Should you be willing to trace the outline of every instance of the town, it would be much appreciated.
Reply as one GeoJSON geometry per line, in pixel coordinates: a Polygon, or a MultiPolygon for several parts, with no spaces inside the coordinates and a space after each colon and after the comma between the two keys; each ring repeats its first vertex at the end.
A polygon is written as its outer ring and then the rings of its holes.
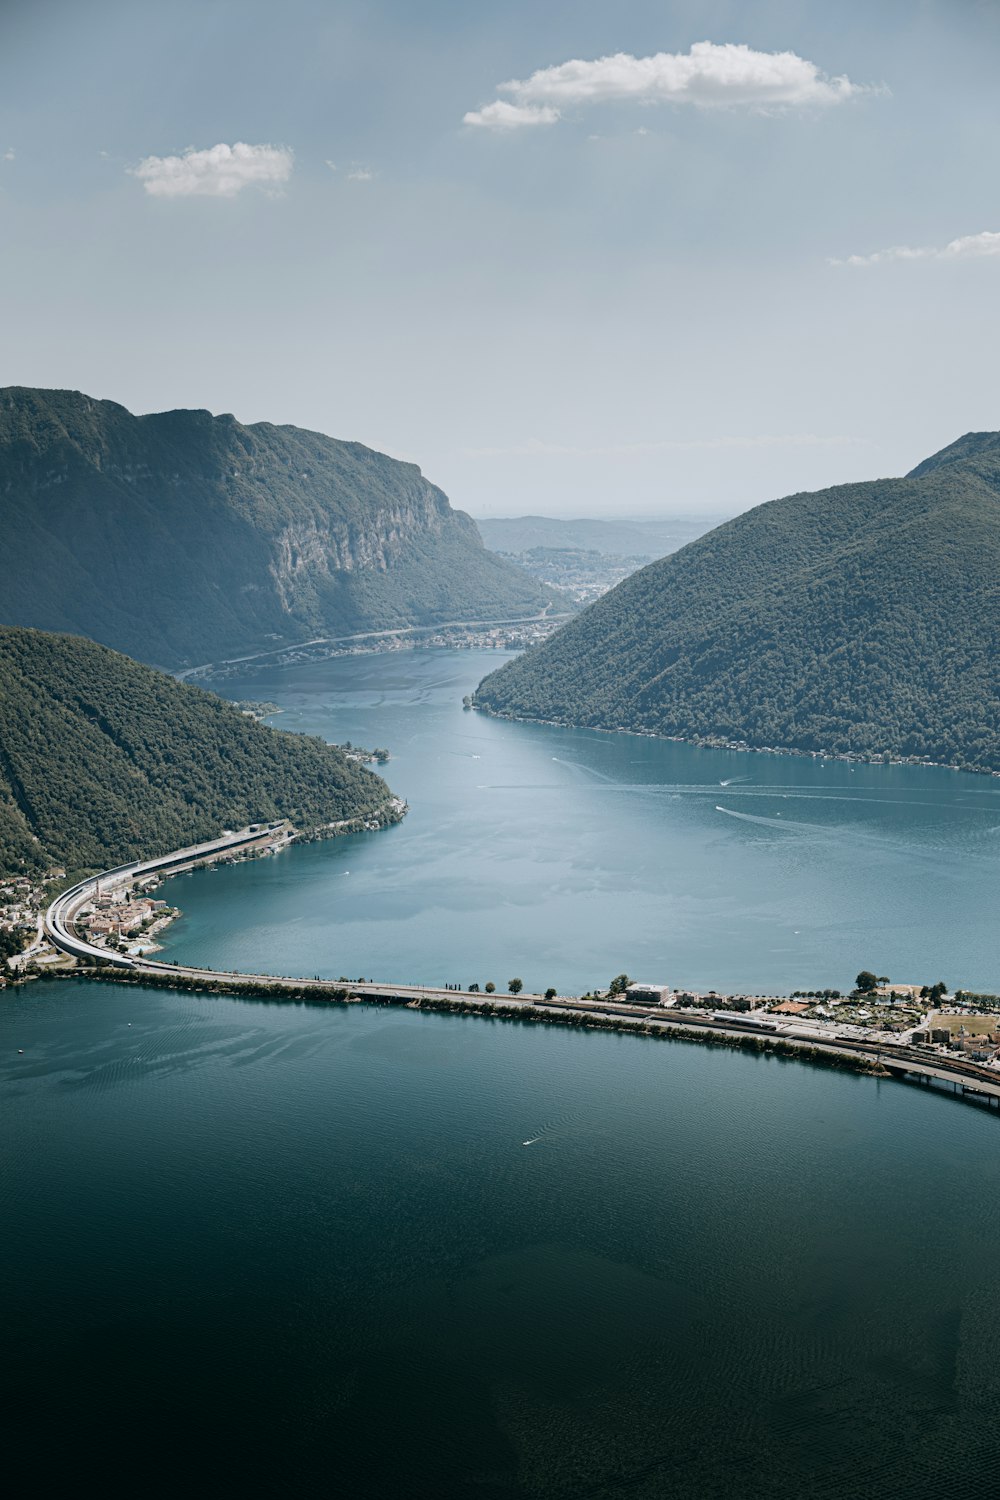
{"type": "MultiPolygon", "coordinates": [[[[45,913],[53,899],[67,886],[67,871],[54,867],[38,877],[18,876],[0,883],[0,988],[49,974],[62,974],[78,969],[77,960],[51,943],[45,931],[45,913]]],[[[89,943],[97,948],[132,957],[147,957],[161,948],[157,938],[181,913],[177,907],[154,895],[165,877],[159,873],[138,879],[116,879],[111,872],[97,881],[93,897],[75,916],[75,922],[89,943]]],[[[285,823],[274,825],[250,825],[255,832],[258,828],[264,841],[244,849],[218,853],[204,862],[209,868],[264,857],[287,847],[295,832],[285,823]]],[[[330,825],[329,832],[341,831],[338,825],[330,825]]]]}
{"type": "Polygon", "coordinates": [[[625,974],[613,981],[609,994],[617,993],[632,1003],[712,1018],[727,1026],[739,1025],[741,1016],[775,1031],[782,1030],[799,1039],[832,1042],[838,1040],[900,1042],[945,1054],[956,1054],[1000,1070],[1000,996],[957,990],[950,994],[942,981],[934,984],[901,983],[865,970],[858,974],[854,989],[845,995],[836,990],[794,991],[790,997],[691,991],[662,985],[633,983],[625,974]]]}
{"type": "MultiPolygon", "coordinates": [[[[324,638],[278,648],[236,660],[205,664],[179,672],[178,678],[194,682],[207,678],[217,681],[240,676],[249,668],[264,661],[272,666],[283,667],[346,657],[410,651],[415,649],[438,648],[469,650],[521,650],[545,640],[566,620],[572,609],[553,611],[550,605],[544,614],[524,620],[410,627],[337,638],[324,638]]],[[[257,704],[241,705],[245,712],[254,714],[257,704]]]]}

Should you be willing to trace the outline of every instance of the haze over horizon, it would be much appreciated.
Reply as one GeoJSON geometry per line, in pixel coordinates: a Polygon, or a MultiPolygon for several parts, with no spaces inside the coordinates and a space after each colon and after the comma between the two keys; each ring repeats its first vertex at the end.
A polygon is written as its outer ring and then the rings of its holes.
{"type": "Polygon", "coordinates": [[[822,6],[812,0],[526,5],[470,11],[450,0],[414,8],[393,0],[295,0],[279,12],[261,3],[99,0],[90,6],[14,2],[0,10],[0,205],[6,233],[1,383],[76,388],[144,412],[187,406],[311,428],[413,461],[461,508],[481,517],[727,515],[789,492],[904,472],[966,431],[998,428],[995,344],[1000,223],[981,146],[1000,126],[994,64],[1000,12],[981,2],[822,6]]]}

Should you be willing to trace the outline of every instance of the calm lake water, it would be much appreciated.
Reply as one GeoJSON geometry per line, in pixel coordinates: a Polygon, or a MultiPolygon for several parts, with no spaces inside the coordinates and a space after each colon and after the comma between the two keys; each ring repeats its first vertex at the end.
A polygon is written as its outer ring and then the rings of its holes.
{"type": "Polygon", "coordinates": [[[19,1493],[341,1495],[432,1500],[574,1500],[580,1497],[908,1497],[996,1495],[1000,1309],[995,1287],[1000,1211],[997,1117],[917,1089],[689,1045],[374,1008],[253,1003],[51,981],[3,997],[0,1070],[6,1104],[0,1195],[7,1468],[31,1475],[19,1493]]]}
{"type": "MultiPolygon", "coordinates": [[[[10,1472],[22,1471],[18,1492],[329,1496],[418,1500],[703,1500],[881,1500],[996,1495],[1000,1304],[994,1288],[1000,1227],[1000,1123],[996,1115],[920,1089],[693,1045],[372,1007],[261,1003],[49,980],[0,999],[2,1385],[10,1472]]],[[[413,805],[401,828],[172,883],[186,914],[170,951],[224,966],[409,977],[588,984],[621,968],[693,983],[845,984],[859,966],[997,987],[991,938],[998,810],[993,782],[942,773],[830,766],[491,722],[457,706],[483,665],[475,656],[422,653],[338,663],[225,684],[228,692],[283,702],[282,725],[392,748],[389,780],[413,805]]]]}
{"type": "Polygon", "coordinates": [[[524,979],[526,986],[580,992],[624,970],[641,979],[718,989],[848,988],[862,966],[898,979],[1000,991],[995,899],[1000,873],[1000,781],[941,770],[869,766],[710,750],[643,738],[502,722],[462,710],[461,699],[503,657],[498,653],[422,651],[250,674],[213,684],[226,695],[280,703],[279,726],[392,751],[386,779],[412,806],[403,824],[391,831],[294,850],[279,858],[172,881],[169,894],[186,912],[169,939],[167,955],[231,968],[434,983],[524,979]]]}

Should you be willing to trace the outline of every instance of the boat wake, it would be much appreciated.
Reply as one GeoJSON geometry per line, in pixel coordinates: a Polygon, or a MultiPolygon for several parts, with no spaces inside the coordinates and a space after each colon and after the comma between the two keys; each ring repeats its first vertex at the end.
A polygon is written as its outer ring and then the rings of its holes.
{"type": "Polygon", "coordinates": [[[573,1127],[580,1119],[580,1111],[571,1111],[542,1124],[536,1135],[520,1142],[522,1147],[529,1147],[573,1127]]]}

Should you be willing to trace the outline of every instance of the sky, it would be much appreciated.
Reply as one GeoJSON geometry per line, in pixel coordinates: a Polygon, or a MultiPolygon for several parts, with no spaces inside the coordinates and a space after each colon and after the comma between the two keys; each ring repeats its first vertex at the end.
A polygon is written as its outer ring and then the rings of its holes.
{"type": "Polygon", "coordinates": [[[1000,5],[994,0],[613,0],[283,0],[0,0],[0,383],[75,388],[141,412],[189,406],[316,429],[411,460],[472,515],[730,515],[784,493],[903,472],[965,431],[1000,428],[1000,216],[996,159],[1000,130],[1000,5]]]}

